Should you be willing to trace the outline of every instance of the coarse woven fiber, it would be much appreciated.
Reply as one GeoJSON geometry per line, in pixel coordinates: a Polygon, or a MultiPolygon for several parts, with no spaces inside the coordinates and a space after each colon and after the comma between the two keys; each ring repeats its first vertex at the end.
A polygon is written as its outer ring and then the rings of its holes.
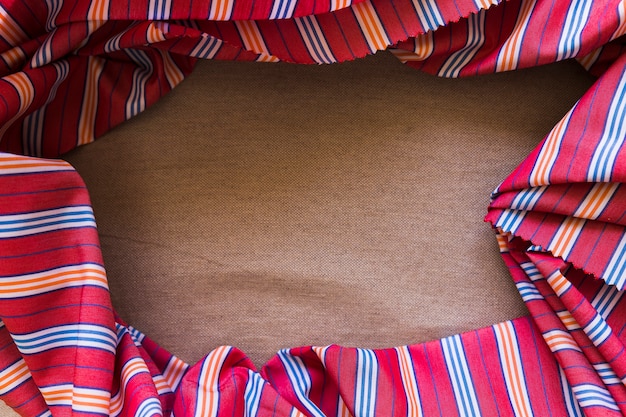
{"type": "Polygon", "coordinates": [[[330,66],[217,62],[200,62],[195,72],[173,92],[144,113],[117,128],[94,143],[65,155],[86,181],[93,203],[114,304],[122,318],[186,361],[193,363],[216,346],[227,344],[241,348],[259,366],[279,349],[290,346],[335,344],[376,348],[426,341],[478,328],[526,314],[526,309],[500,257],[493,231],[482,221],[491,191],[535,146],[594,81],[577,63],[571,61],[515,72],[455,80],[439,79],[403,66],[387,52],[364,59],[330,66]]]}

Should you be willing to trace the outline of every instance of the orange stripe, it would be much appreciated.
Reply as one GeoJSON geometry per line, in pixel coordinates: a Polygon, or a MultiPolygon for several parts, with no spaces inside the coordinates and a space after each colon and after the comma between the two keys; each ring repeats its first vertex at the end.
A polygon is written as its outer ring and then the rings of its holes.
{"type": "MultiPolygon", "coordinates": [[[[519,390],[523,385],[519,373],[516,369],[520,369],[514,356],[514,352],[510,352],[511,360],[513,363],[514,368],[510,370],[514,373],[514,377],[517,384],[517,389],[514,394],[516,398],[516,402],[518,403],[518,410],[523,410],[523,415],[527,416],[525,405],[524,407],[523,394],[519,390]]],[[[509,341],[509,346],[513,347],[514,345],[513,338],[509,326],[505,326],[506,336],[509,341]]]]}
{"type": "Polygon", "coordinates": [[[106,9],[105,5],[105,1],[101,0],[95,0],[95,4],[93,16],[95,21],[101,21],[105,20],[105,14],[106,9]]]}
{"type": "Polygon", "coordinates": [[[122,381],[126,381],[130,379],[130,376],[134,376],[133,373],[136,369],[137,370],[146,372],[147,370],[143,364],[139,362],[139,363],[135,362],[125,369],[122,375],[122,381]]]}
{"type": "Polygon", "coordinates": [[[581,215],[585,217],[592,214],[604,203],[606,198],[609,194],[613,188],[613,183],[604,183],[599,187],[597,188],[595,194],[591,197],[590,206],[588,203],[588,207],[584,209],[581,215]]]}
{"type": "Polygon", "coordinates": [[[23,74],[18,74],[13,78],[14,82],[14,86],[20,94],[20,113],[28,105],[31,100],[32,96],[32,92],[28,85],[27,81],[25,79],[26,76],[23,74]]]}
{"type": "Polygon", "coordinates": [[[68,396],[69,395],[71,396],[72,389],[70,388],[63,388],[65,389],[50,390],[46,390],[44,393],[45,397],[49,397],[57,395],[61,396],[64,395],[68,396]]]}
{"type": "Polygon", "coordinates": [[[408,356],[407,358],[403,349],[400,354],[400,360],[401,368],[403,372],[406,376],[408,388],[407,395],[411,404],[412,404],[415,411],[419,416],[419,408],[417,400],[415,396],[416,390],[412,379],[410,375],[411,369],[408,362],[408,356]]]}
{"type": "Polygon", "coordinates": [[[566,334],[557,334],[559,335],[555,335],[545,338],[546,342],[551,346],[564,345],[568,345],[575,346],[577,347],[576,343],[571,340],[564,335],[566,334]],[[554,339],[560,339],[558,338],[565,339],[562,341],[554,341],[554,339]]]}
{"type": "Polygon", "coordinates": [[[559,275],[556,276],[558,277],[549,280],[550,285],[551,285],[556,293],[560,292],[561,289],[567,285],[568,281],[563,277],[559,275]]]}
{"type": "MultiPolygon", "coordinates": [[[[77,273],[94,272],[101,274],[103,274],[101,270],[85,268],[87,269],[82,269],[74,271],[66,271],[44,276],[35,278],[23,279],[19,281],[9,282],[0,282],[0,286],[7,286],[19,284],[25,284],[39,281],[45,279],[55,278],[77,273]]],[[[97,279],[96,276],[92,278],[97,279]]]]}
{"type": "Polygon", "coordinates": [[[380,42],[377,47],[377,49],[384,49],[385,47],[383,39],[384,39],[384,33],[381,32],[381,30],[376,23],[377,20],[375,15],[374,14],[372,9],[364,6],[363,8],[365,12],[369,16],[371,24],[373,28],[379,42],[380,42]]]}
{"type": "Polygon", "coordinates": [[[201,415],[205,415],[206,403],[207,397],[206,393],[210,391],[208,384],[208,379],[211,373],[212,368],[213,368],[212,364],[216,361],[217,354],[211,356],[207,365],[206,371],[203,379],[204,393],[201,393],[201,405],[200,409],[201,411],[201,415]]]}
{"type": "Polygon", "coordinates": [[[79,396],[86,399],[82,400],[77,399],[77,395],[72,396],[72,404],[91,406],[104,407],[109,407],[110,403],[110,398],[107,396],[98,396],[90,395],[91,396],[83,395],[79,396]],[[107,404],[100,404],[100,402],[104,402],[107,404]],[[94,401],[88,401],[92,399],[94,401]]]}
{"type": "Polygon", "coordinates": [[[256,26],[252,26],[251,22],[250,29],[250,30],[256,44],[257,51],[260,52],[264,52],[265,50],[263,40],[261,39],[257,29],[256,30],[256,26]]]}
{"type": "MultiPolygon", "coordinates": [[[[4,34],[4,38],[13,46],[18,45],[21,41],[20,32],[24,33],[17,24],[11,17],[4,14],[0,12],[0,27],[5,29],[4,34]]],[[[4,11],[4,9],[0,7],[0,10],[4,11]]]]}
{"type": "Polygon", "coordinates": [[[169,382],[167,383],[173,384],[184,368],[184,363],[176,358],[175,358],[173,362],[172,366],[169,367],[164,375],[164,378],[169,382]]]}
{"type": "MultiPolygon", "coordinates": [[[[51,284],[41,284],[43,285],[32,286],[24,289],[8,290],[0,290],[0,294],[9,294],[17,292],[26,291],[31,291],[46,288],[51,286],[51,284]]],[[[71,283],[76,282],[82,281],[84,278],[76,278],[74,279],[70,279],[62,280],[54,282],[54,285],[71,283]]],[[[104,284],[106,281],[102,279],[98,280],[104,284]]]]}
{"type": "MultiPolygon", "coordinates": [[[[226,348],[222,345],[219,349],[219,355],[215,355],[215,360],[216,362],[221,361],[221,360],[223,356],[223,352],[226,348]]],[[[212,416],[214,411],[214,409],[213,402],[210,402],[208,412],[210,413],[207,415],[212,416]]],[[[216,365],[215,367],[215,375],[214,377],[216,381],[218,378],[218,369],[216,365]]],[[[207,375],[208,377],[208,372],[207,375]]]]}
{"type": "Polygon", "coordinates": [[[0,384],[0,390],[4,389],[12,384],[21,378],[29,373],[28,368],[24,362],[23,364],[13,370],[9,373],[4,375],[3,376],[4,383],[0,384]]]}
{"type": "Polygon", "coordinates": [[[221,1],[217,0],[219,1],[218,5],[219,9],[218,9],[220,12],[218,16],[218,20],[224,20],[226,19],[227,11],[227,1],[229,0],[223,1],[221,1]]]}
{"type": "Polygon", "coordinates": [[[253,29],[251,27],[251,23],[249,22],[242,22],[244,29],[244,33],[249,44],[252,50],[253,50],[258,53],[258,46],[256,43],[256,39],[253,33],[253,29]]]}
{"type": "Polygon", "coordinates": [[[98,79],[103,65],[99,59],[90,60],[87,84],[85,91],[85,101],[86,105],[83,113],[86,117],[81,117],[82,124],[81,129],[81,136],[79,139],[79,143],[83,144],[88,143],[91,138],[95,135],[94,128],[93,124],[95,120],[95,116],[97,104],[98,79]]]}
{"type": "Polygon", "coordinates": [[[47,166],[52,167],[63,166],[63,164],[53,165],[55,164],[46,164],[30,163],[28,164],[18,164],[4,165],[0,165],[0,170],[5,169],[24,168],[45,167],[47,166]]]}
{"type": "Polygon", "coordinates": [[[368,20],[368,17],[371,18],[371,16],[368,12],[366,3],[360,3],[355,7],[355,11],[357,11],[361,17],[367,33],[374,43],[377,43],[374,46],[375,49],[381,49],[376,41],[375,35],[380,33],[373,23],[368,20]],[[370,26],[374,26],[373,28],[370,26]]]}
{"type": "MultiPolygon", "coordinates": [[[[578,229],[578,227],[584,220],[569,218],[567,219],[574,219],[570,221],[565,221],[570,224],[564,225],[565,233],[559,238],[559,242],[560,242],[565,238],[564,244],[566,248],[574,238],[576,230],[578,229]]],[[[557,246],[554,246],[555,250],[559,244],[557,241],[557,246]]]]}
{"type": "Polygon", "coordinates": [[[5,161],[17,161],[28,160],[41,164],[45,163],[63,165],[67,165],[67,163],[63,161],[59,161],[51,160],[30,158],[26,157],[14,156],[2,156],[4,157],[0,157],[0,162],[5,161]]]}
{"type": "Polygon", "coordinates": [[[534,178],[535,184],[539,184],[548,169],[549,161],[553,154],[553,150],[557,147],[557,142],[556,138],[560,136],[564,128],[565,122],[565,118],[562,118],[555,128],[556,130],[551,133],[546,140],[546,145],[548,145],[548,151],[540,161],[539,169],[534,178]]]}
{"type": "Polygon", "coordinates": [[[250,44],[251,41],[248,27],[248,22],[244,21],[243,21],[239,23],[239,27],[241,28],[243,35],[244,40],[244,44],[248,43],[250,48],[254,50],[254,46],[250,44]]]}
{"type": "MultiPolygon", "coordinates": [[[[515,58],[515,51],[522,31],[520,26],[514,31],[514,35],[511,42],[508,54],[507,67],[505,68],[509,70],[513,69],[513,66],[515,58]]],[[[525,22],[528,16],[527,7],[522,10],[522,17],[521,22],[525,22]]],[[[528,3],[525,4],[528,5],[528,3]]]]}
{"type": "MultiPolygon", "coordinates": [[[[504,60],[505,65],[504,69],[509,70],[513,69],[512,65],[514,60],[515,51],[518,40],[521,35],[521,25],[514,30],[512,38],[508,38],[512,41],[507,44],[505,49],[504,60]]],[[[518,21],[521,22],[526,22],[530,9],[530,4],[527,2],[518,21]]]]}
{"type": "Polygon", "coordinates": [[[89,394],[77,392],[75,392],[73,397],[78,397],[86,399],[100,400],[109,402],[110,396],[101,394],[100,395],[96,394],[89,394]]]}
{"type": "Polygon", "coordinates": [[[18,64],[23,61],[24,55],[22,51],[19,47],[15,47],[1,54],[0,55],[1,56],[7,61],[8,65],[8,66],[12,68],[18,64]]]}

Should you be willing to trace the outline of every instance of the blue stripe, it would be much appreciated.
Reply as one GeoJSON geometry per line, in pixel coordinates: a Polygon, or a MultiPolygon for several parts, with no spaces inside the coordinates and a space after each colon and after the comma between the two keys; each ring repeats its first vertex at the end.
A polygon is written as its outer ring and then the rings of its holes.
{"type": "Polygon", "coordinates": [[[611,284],[615,284],[625,273],[626,275],[626,263],[624,259],[626,255],[626,251],[622,251],[612,270],[609,272],[608,283],[611,284]],[[616,272],[616,267],[620,264],[622,264],[622,266],[616,272]],[[618,280],[613,280],[611,279],[614,275],[617,279],[618,280]]]}
{"type": "Polygon", "coordinates": [[[286,18],[287,16],[288,7],[290,3],[289,0],[283,1],[284,0],[280,0],[278,11],[278,14],[279,18],[286,18]]]}
{"type": "MultiPolygon", "coordinates": [[[[84,215],[93,216],[93,212],[89,210],[83,210],[85,211],[80,211],[65,213],[61,213],[34,217],[22,220],[18,220],[4,221],[0,220],[0,225],[9,224],[14,224],[30,222],[35,221],[55,218],[73,215],[84,215]]],[[[5,216],[0,215],[0,219],[5,216]]],[[[72,205],[67,207],[73,207],[72,205]]]]}
{"type": "Polygon", "coordinates": [[[85,221],[89,221],[93,222],[93,218],[79,218],[77,219],[69,219],[52,222],[49,222],[36,225],[26,226],[14,228],[6,228],[0,229],[0,232],[14,232],[23,231],[40,228],[42,227],[51,226],[69,223],[76,223],[85,221]]]}
{"type": "MultiPolygon", "coordinates": [[[[616,125],[621,125],[624,121],[623,101],[625,96],[626,90],[622,85],[621,89],[617,91],[620,95],[615,95],[609,109],[615,104],[616,111],[611,120],[607,119],[607,123],[605,123],[605,129],[602,136],[608,131],[608,140],[603,140],[604,144],[599,144],[600,148],[596,152],[598,155],[598,162],[602,161],[610,151],[615,138],[616,125]]],[[[593,170],[593,177],[597,179],[598,177],[598,172],[600,168],[597,163],[593,170]]],[[[624,81],[625,73],[622,72],[620,83],[621,85],[624,81]]],[[[609,161],[605,161],[605,163],[601,168],[604,172],[608,162],[609,161]]],[[[605,181],[604,174],[601,179],[605,181]]]]}
{"type": "MultiPolygon", "coordinates": [[[[320,38],[314,28],[312,17],[307,17],[303,19],[309,21],[310,25],[310,29],[308,29],[312,32],[308,34],[309,39],[312,41],[312,45],[317,53],[320,61],[330,63],[334,61],[326,53],[321,45],[320,38]]],[[[306,25],[305,26],[306,29],[306,25]]]]}
{"type": "Polygon", "coordinates": [[[582,14],[579,13],[579,10],[582,6],[583,2],[574,2],[574,12],[571,14],[575,17],[567,30],[566,35],[566,43],[565,41],[566,50],[565,57],[569,57],[574,50],[575,44],[575,40],[578,34],[576,30],[580,27],[578,25],[582,18],[582,14]]]}
{"type": "MultiPolygon", "coordinates": [[[[462,387],[465,394],[465,399],[467,402],[467,406],[471,407],[470,389],[465,376],[462,372],[463,362],[461,355],[465,358],[465,354],[459,349],[463,349],[458,346],[456,337],[453,339],[455,343],[453,347],[454,348],[453,353],[455,357],[458,368],[457,373],[461,382],[463,383],[462,387]]],[[[470,407],[471,414],[474,415],[473,411],[470,407]]]]}
{"type": "Polygon", "coordinates": [[[415,2],[418,2],[419,8],[421,10],[425,17],[427,21],[426,23],[427,25],[425,29],[430,30],[437,28],[435,22],[431,21],[431,17],[428,13],[423,4],[420,0],[413,0],[413,4],[415,5],[415,2]]]}
{"type": "MultiPolygon", "coordinates": [[[[82,333],[87,334],[100,335],[104,336],[108,339],[115,340],[110,333],[104,331],[92,330],[88,330],[78,329],[76,330],[60,330],[51,332],[44,335],[33,337],[19,341],[20,342],[16,341],[16,343],[23,344],[31,343],[35,341],[54,336],[58,335],[69,334],[78,334],[82,333]]],[[[18,334],[12,334],[17,337],[22,336],[18,334]]]]}
{"type": "MultiPolygon", "coordinates": [[[[114,350],[117,346],[116,343],[111,343],[110,340],[105,340],[97,338],[84,337],[80,337],[77,334],[76,336],[60,337],[54,338],[50,340],[40,343],[36,344],[30,344],[26,345],[25,343],[16,341],[15,343],[19,348],[24,350],[31,349],[35,349],[47,346],[53,343],[62,342],[77,342],[81,341],[96,342],[102,344],[111,346],[114,350]]],[[[59,348],[59,346],[55,346],[43,350],[47,350],[55,348],[59,348]]],[[[74,346],[74,344],[65,344],[62,346],[74,346]]],[[[97,347],[90,346],[90,348],[95,348],[97,347]]]]}
{"type": "MultiPolygon", "coordinates": [[[[481,36],[480,36],[478,20],[482,19],[482,14],[478,14],[470,17],[468,20],[471,23],[475,38],[472,41],[472,43],[468,44],[464,49],[463,53],[455,55],[447,70],[444,74],[444,76],[449,77],[454,76],[454,71],[455,73],[458,68],[459,72],[461,70],[460,66],[465,60],[471,54],[473,50],[480,42],[481,36]]],[[[468,33],[470,28],[468,27],[468,33]]]]}

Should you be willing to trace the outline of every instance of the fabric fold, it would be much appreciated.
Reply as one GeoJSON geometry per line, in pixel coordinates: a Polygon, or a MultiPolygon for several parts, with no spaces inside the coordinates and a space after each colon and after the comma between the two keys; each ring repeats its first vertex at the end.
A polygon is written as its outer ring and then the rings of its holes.
{"type": "Polygon", "coordinates": [[[0,397],[23,416],[216,416],[227,415],[296,416],[543,415],[608,416],[626,414],[626,365],[623,330],[626,304],[622,297],[626,281],[626,175],[626,64],[621,36],[626,32],[625,2],[521,0],[499,1],[369,0],[244,2],[224,1],[159,2],[81,1],[72,4],[54,0],[43,2],[0,2],[0,150],[0,204],[0,397]],[[409,66],[448,78],[512,70],[573,58],[600,78],[517,169],[494,191],[486,219],[496,228],[499,250],[531,315],[482,329],[421,344],[377,350],[332,346],[285,349],[258,370],[244,354],[232,346],[217,346],[197,364],[187,364],[117,317],[112,307],[93,212],[85,186],[73,168],[63,161],[49,159],[93,140],[140,112],[184,80],[198,58],[305,63],[329,63],[350,60],[387,48],[409,66]]]}

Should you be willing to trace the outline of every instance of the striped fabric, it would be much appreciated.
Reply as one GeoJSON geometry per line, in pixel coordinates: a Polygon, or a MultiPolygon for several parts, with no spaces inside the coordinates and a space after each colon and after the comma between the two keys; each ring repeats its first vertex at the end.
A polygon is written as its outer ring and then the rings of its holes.
{"type": "Polygon", "coordinates": [[[626,62],[622,37],[626,32],[626,1],[563,0],[273,0],[250,2],[227,0],[78,0],[34,0],[26,2],[0,0],[0,209],[0,398],[23,416],[253,416],[609,416],[626,414],[625,300],[626,270],[626,62]],[[189,75],[197,58],[302,63],[330,63],[354,59],[387,48],[408,66],[448,78],[512,70],[574,58],[599,79],[519,167],[494,190],[486,219],[494,226],[503,258],[531,315],[429,343],[377,350],[325,346],[284,349],[259,370],[236,347],[220,346],[195,365],[188,365],[121,320],[112,309],[95,221],[85,186],[71,166],[53,157],[92,141],[116,125],[144,110],[189,75]]]}

